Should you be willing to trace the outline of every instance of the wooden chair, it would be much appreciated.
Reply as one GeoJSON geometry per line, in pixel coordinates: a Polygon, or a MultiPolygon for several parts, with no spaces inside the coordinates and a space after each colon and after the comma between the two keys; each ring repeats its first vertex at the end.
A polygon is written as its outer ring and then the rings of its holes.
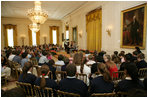
{"type": "Polygon", "coordinates": [[[29,83],[16,82],[17,87],[23,88],[24,92],[25,92],[26,96],[31,97],[35,96],[34,95],[32,85],[29,83]]]}
{"type": "Polygon", "coordinates": [[[59,84],[59,81],[65,78],[66,78],[67,74],[66,71],[56,71],[55,73],[56,75],[57,81],[59,84]]]}
{"type": "Polygon", "coordinates": [[[63,65],[54,65],[54,66],[56,69],[56,71],[61,71],[61,66],[63,65]]]}
{"type": "Polygon", "coordinates": [[[53,97],[53,89],[52,88],[48,88],[46,87],[43,89],[42,89],[38,86],[34,86],[35,94],[36,97],[53,97]]]}
{"type": "Polygon", "coordinates": [[[6,75],[1,75],[1,84],[4,80],[5,85],[7,85],[7,79],[6,75]]]}
{"type": "Polygon", "coordinates": [[[87,84],[87,75],[86,74],[78,73],[76,74],[76,78],[82,80],[83,82],[87,84]]]}
{"type": "Polygon", "coordinates": [[[147,74],[147,68],[140,68],[138,72],[139,79],[140,78],[145,78],[147,74]]]}
{"type": "Polygon", "coordinates": [[[124,71],[117,71],[119,72],[114,72],[112,73],[112,77],[113,81],[118,80],[120,80],[121,78],[121,80],[125,78],[125,74],[124,71]]]}
{"type": "Polygon", "coordinates": [[[20,69],[20,64],[19,64],[15,62],[14,61],[12,65],[12,69],[15,73],[16,77],[17,80],[19,77],[19,76],[22,72],[21,67],[20,69]]]}
{"type": "Polygon", "coordinates": [[[90,96],[93,97],[115,97],[116,95],[116,93],[112,92],[114,93],[94,93],[90,96]]]}
{"type": "Polygon", "coordinates": [[[80,95],[78,94],[71,93],[65,92],[58,90],[57,91],[58,97],[80,97],[80,95]]]}

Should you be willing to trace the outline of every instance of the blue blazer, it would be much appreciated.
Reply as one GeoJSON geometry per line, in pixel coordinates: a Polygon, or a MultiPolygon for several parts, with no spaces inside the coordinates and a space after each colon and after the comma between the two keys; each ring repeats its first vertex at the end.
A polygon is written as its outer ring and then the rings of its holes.
{"type": "Polygon", "coordinates": [[[35,81],[37,77],[34,75],[30,73],[27,73],[26,77],[24,79],[23,76],[23,72],[19,77],[18,82],[29,83],[32,85],[34,85],[34,81],[35,81]]]}
{"type": "Polygon", "coordinates": [[[106,82],[103,78],[103,76],[99,76],[97,77],[92,80],[91,79],[90,86],[90,91],[91,95],[93,93],[112,93],[114,89],[114,83],[112,82],[106,82]]]}
{"type": "Polygon", "coordinates": [[[63,91],[67,92],[74,93],[78,94],[83,97],[86,96],[88,96],[88,88],[86,84],[82,81],[78,79],[74,78],[66,78],[62,80],[61,80],[59,84],[60,90],[63,91]]]}

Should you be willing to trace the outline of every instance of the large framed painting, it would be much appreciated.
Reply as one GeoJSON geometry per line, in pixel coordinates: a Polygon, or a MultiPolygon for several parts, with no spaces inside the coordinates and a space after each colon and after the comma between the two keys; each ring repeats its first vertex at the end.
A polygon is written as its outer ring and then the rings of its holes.
{"type": "Polygon", "coordinates": [[[144,5],[140,5],[126,10],[123,10],[121,13],[121,42],[120,44],[121,48],[131,48],[140,47],[141,49],[145,49],[146,39],[146,34],[147,12],[147,4],[142,4],[144,5]]]}
{"type": "Polygon", "coordinates": [[[76,42],[77,44],[78,42],[78,33],[77,28],[78,30],[77,26],[75,27],[73,27],[72,30],[72,40],[76,42]]]}

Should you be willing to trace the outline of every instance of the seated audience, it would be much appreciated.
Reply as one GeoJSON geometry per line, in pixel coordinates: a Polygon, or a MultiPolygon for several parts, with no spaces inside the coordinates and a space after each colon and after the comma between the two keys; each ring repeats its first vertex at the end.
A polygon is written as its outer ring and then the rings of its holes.
{"type": "Polygon", "coordinates": [[[21,64],[21,68],[23,68],[25,63],[29,61],[28,60],[27,53],[25,51],[23,54],[22,52],[22,57],[21,64]]]}
{"type": "Polygon", "coordinates": [[[93,55],[89,55],[88,58],[87,66],[88,65],[90,64],[91,65],[95,63],[96,63],[93,59],[93,55]]]}
{"type": "Polygon", "coordinates": [[[16,51],[16,55],[13,59],[14,62],[21,64],[21,62],[20,51],[16,51]]]}
{"type": "Polygon", "coordinates": [[[143,53],[140,53],[139,55],[138,53],[137,60],[138,61],[136,65],[139,71],[140,68],[147,68],[147,63],[144,59],[145,57],[143,53]]]}
{"type": "Polygon", "coordinates": [[[65,65],[63,60],[64,58],[64,56],[63,55],[59,55],[58,57],[58,61],[54,63],[56,64],[54,65],[62,65],[57,67],[57,71],[61,71],[61,66],[64,65],[65,65]]]}
{"type": "Polygon", "coordinates": [[[53,78],[55,81],[56,79],[56,74],[55,76],[56,69],[53,65],[55,64],[54,60],[52,59],[50,60],[49,60],[48,64],[46,65],[48,65],[51,72],[52,72],[53,78]]]}
{"type": "Polygon", "coordinates": [[[34,81],[35,81],[37,77],[31,73],[33,69],[33,66],[31,62],[26,62],[24,65],[23,69],[21,70],[23,71],[21,75],[19,77],[18,82],[29,83],[33,85],[34,85],[34,81]]]}
{"type": "Polygon", "coordinates": [[[117,87],[116,88],[116,92],[120,91],[125,92],[127,92],[132,89],[144,89],[144,85],[143,85],[142,81],[139,80],[138,75],[138,71],[136,65],[133,63],[130,62],[126,63],[124,71],[126,75],[126,78],[118,83],[117,87]]]}
{"type": "Polygon", "coordinates": [[[69,63],[69,58],[65,57],[64,62],[65,66],[64,64],[61,68],[61,71],[66,71],[66,67],[69,63]]]}
{"type": "Polygon", "coordinates": [[[15,56],[15,51],[12,51],[9,56],[8,59],[8,60],[12,61],[15,56]]]}
{"type": "Polygon", "coordinates": [[[89,76],[90,81],[91,80],[96,77],[96,74],[94,73],[98,72],[98,63],[93,63],[95,64],[92,64],[91,70],[91,74],[89,76]]]}
{"type": "Polygon", "coordinates": [[[52,58],[52,57],[51,53],[48,53],[47,58],[49,60],[53,59],[52,58]]]}
{"type": "Polygon", "coordinates": [[[64,59],[63,55],[59,55],[58,57],[58,61],[54,63],[57,65],[65,65],[63,59],[64,59]]]}
{"type": "Polygon", "coordinates": [[[71,53],[69,59],[69,63],[73,63],[73,53],[71,53]]]}
{"type": "Polygon", "coordinates": [[[132,55],[133,57],[133,62],[137,63],[137,58],[138,52],[136,51],[134,51],[132,55]]]}
{"type": "Polygon", "coordinates": [[[90,56],[89,50],[86,50],[85,53],[85,57],[88,59],[89,54],[90,56]]]}
{"type": "Polygon", "coordinates": [[[90,87],[90,91],[91,95],[93,93],[112,93],[114,89],[114,85],[110,76],[110,74],[107,68],[106,69],[106,65],[102,63],[99,63],[98,66],[98,70],[99,74],[98,77],[94,78],[91,82],[90,87]]]}
{"type": "Polygon", "coordinates": [[[138,54],[142,53],[139,47],[135,47],[135,51],[139,52],[138,53],[138,54]]]}
{"type": "Polygon", "coordinates": [[[112,78],[117,77],[118,74],[113,74],[113,72],[117,72],[118,71],[118,69],[115,63],[113,61],[111,61],[110,55],[105,54],[103,57],[104,58],[105,63],[107,65],[107,67],[110,73],[110,75],[112,78]],[[112,75],[113,74],[113,75],[112,75]]]}
{"type": "Polygon", "coordinates": [[[40,57],[38,65],[40,65],[40,66],[44,64],[47,64],[49,60],[48,60],[46,56],[47,56],[47,52],[45,51],[46,50],[42,51],[42,56],[40,57]]]}
{"type": "Polygon", "coordinates": [[[78,79],[77,80],[75,75],[76,73],[76,65],[74,64],[69,64],[68,66],[67,64],[66,70],[67,74],[67,78],[64,79],[60,81],[59,86],[60,86],[60,90],[63,91],[71,93],[75,93],[80,95],[81,97],[88,96],[88,89],[86,84],[82,81],[78,79]]]}
{"type": "Polygon", "coordinates": [[[7,77],[7,79],[10,77],[11,73],[11,68],[7,67],[6,62],[6,58],[3,56],[1,56],[1,66],[2,64],[1,69],[1,73],[2,77],[3,75],[7,77]]]}
{"type": "Polygon", "coordinates": [[[39,88],[43,88],[48,87],[54,89],[58,89],[58,85],[57,84],[54,80],[48,78],[50,77],[47,75],[49,75],[49,71],[50,71],[48,66],[46,65],[42,65],[41,68],[41,76],[37,78],[35,82],[33,83],[36,85],[41,87],[39,88]]]}

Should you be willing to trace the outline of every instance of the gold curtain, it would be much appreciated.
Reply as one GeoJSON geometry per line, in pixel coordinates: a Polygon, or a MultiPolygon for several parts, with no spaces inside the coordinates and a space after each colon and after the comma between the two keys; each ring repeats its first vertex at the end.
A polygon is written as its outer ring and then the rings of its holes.
{"type": "Polygon", "coordinates": [[[8,45],[8,34],[7,30],[9,29],[13,29],[13,36],[14,46],[17,46],[17,26],[15,25],[7,24],[5,25],[4,26],[4,33],[5,47],[9,46],[8,45]]]}
{"type": "Polygon", "coordinates": [[[52,33],[53,27],[52,26],[48,27],[50,28],[49,34],[50,38],[50,44],[53,44],[53,38],[52,33]]]}
{"type": "Polygon", "coordinates": [[[56,27],[57,35],[57,43],[59,46],[59,27],[56,27]]]}
{"type": "Polygon", "coordinates": [[[101,41],[102,37],[101,39],[102,27],[102,9],[99,9],[95,10],[91,12],[86,15],[86,24],[87,38],[87,49],[91,51],[97,50],[98,52],[101,51],[101,41]]]}
{"type": "Polygon", "coordinates": [[[29,46],[32,46],[32,32],[29,28],[29,27],[28,25],[28,29],[29,41],[29,46]]]}
{"type": "Polygon", "coordinates": [[[37,45],[40,45],[40,29],[37,33],[36,31],[36,39],[37,45]]]}
{"type": "Polygon", "coordinates": [[[14,46],[17,46],[17,26],[15,25],[13,27],[13,32],[14,30],[13,34],[14,44],[14,46]]]}
{"type": "Polygon", "coordinates": [[[55,30],[56,30],[57,34],[57,44],[59,44],[59,27],[57,26],[50,26],[50,32],[49,30],[50,39],[50,43],[53,44],[53,38],[52,31],[55,30]]]}

